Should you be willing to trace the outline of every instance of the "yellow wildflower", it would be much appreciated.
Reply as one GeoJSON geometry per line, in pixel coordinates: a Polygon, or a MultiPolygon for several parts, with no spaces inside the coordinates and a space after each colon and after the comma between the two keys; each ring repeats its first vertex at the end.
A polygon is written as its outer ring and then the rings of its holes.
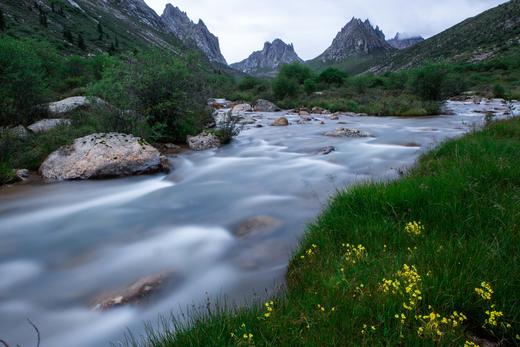
{"type": "Polygon", "coordinates": [[[424,230],[424,226],[421,223],[421,222],[412,221],[412,222],[407,223],[405,227],[405,232],[411,235],[418,236],[420,236],[424,230]]]}

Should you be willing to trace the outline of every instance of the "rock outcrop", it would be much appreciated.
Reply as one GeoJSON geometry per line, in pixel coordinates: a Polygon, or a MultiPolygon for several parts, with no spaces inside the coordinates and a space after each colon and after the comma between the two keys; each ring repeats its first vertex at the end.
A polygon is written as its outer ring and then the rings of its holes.
{"type": "Polygon", "coordinates": [[[28,128],[30,130],[34,133],[42,133],[47,132],[57,127],[62,126],[66,126],[71,125],[71,120],[67,119],[43,119],[30,125],[28,128]]]}
{"type": "Polygon", "coordinates": [[[173,34],[186,45],[193,46],[203,51],[210,61],[226,65],[227,63],[221,52],[218,38],[210,32],[202,20],[195,24],[187,15],[187,14],[171,4],[167,4],[161,18],[168,31],[173,34]]]}
{"type": "Polygon", "coordinates": [[[292,44],[287,44],[279,39],[275,39],[272,43],[266,42],[262,50],[254,52],[246,59],[240,62],[229,65],[237,70],[248,74],[260,76],[272,76],[276,74],[281,67],[281,66],[295,62],[304,62],[296,53],[292,44]]]}
{"type": "Polygon", "coordinates": [[[68,113],[81,108],[85,108],[90,106],[93,104],[106,104],[103,100],[95,97],[94,98],[90,98],[83,96],[74,96],[55,102],[47,104],[48,111],[51,115],[58,116],[68,113]]]}
{"type": "Polygon", "coordinates": [[[216,135],[206,132],[204,132],[196,136],[187,136],[187,143],[189,148],[195,151],[201,151],[216,148],[221,145],[220,139],[216,135]]]}
{"type": "Polygon", "coordinates": [[[355,56],[364,56],[372,54],[383,53],[391,51],[395,49],[385,41],[385,35],[376,25],[375,29],[368,20],[363,21],[357,18],[353,18],[337,35],[328,49],[315,59],[322,62],[339,62],[347,58],[355,56]]]}
{"type": "Polygon", "coordinates": [[[89,135],[75,140],[72,145],[65,146],[50,154],[40,167],[40,173],[46,180],[70,180],[117,177],[151,173],[168,170],[165,158],[161,157],[159,151],[140,138],[129,135],[114,133],[89,135]]]}
{"type": "Polygon", "coordinates": [[[393,48],[400,49],[405,49],[413,46],[420,42],[424,41],[424,38],[420,36],[412,36],[401,33],[397,33],[394,38],[387,41],[393,48]]]}

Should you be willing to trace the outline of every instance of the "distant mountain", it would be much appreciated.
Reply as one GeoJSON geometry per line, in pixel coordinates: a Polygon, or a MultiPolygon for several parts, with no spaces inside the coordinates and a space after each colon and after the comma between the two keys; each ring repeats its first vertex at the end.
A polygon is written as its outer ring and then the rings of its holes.
{"type": "Polygon", "coordinates": [[[324,63],[330,62],[335,63],[340,62],[348,58],[356,56],[365,56],[375,54],[390,52],[395,49],[386,42],[384,33],[377,27],[374,28],[368,20],[363,21],[357,18],[353,18],[350,22],[346,24],[337,35],[329,48],[314,60],[324,63]]]}
{"type": "Polygon", "coordinates": [[[186,13],[181,11],[178,7],[174,7],[172,4],[167,4],[161,18],[168,31],[172,33],[185,44],[194,46],[203,51],[210,61],[226,65],[227,63],[221,52],[218,38],[210,32],[202,20],[195,24],[195,23],[190,20],[186,13]]]}
{"type": "Polygon", "coordinates": [[[420,36],[410,36],[405,34],[399,33],[397,33],[393,39],[387,40],[388,43],[393,47],[397,49],[405,49],[415,45],[420,42],[424,41],[424,38],[420,36]]]}
{"type": "Polygon", "coordinates": [[[260,76],[271,76],[276,74],[282,65],[297,62],[304,62],[296,53],[292,44],[287,44],[279,39],[275,39],[272,43],[266,42],[262,50],[254,52],[246,59],[240,62],[229,65],[237,70],[248,74],[260,76]]]}
{"type": "Polygon", "coordinates": [[[475,62],[485,60],[520,47],[520,0],[512,0],[464,21],[434,36],[407,49],[398,51],[373,65],[370,71],[378,73],[415,67],[430,61],[475,62]]]}

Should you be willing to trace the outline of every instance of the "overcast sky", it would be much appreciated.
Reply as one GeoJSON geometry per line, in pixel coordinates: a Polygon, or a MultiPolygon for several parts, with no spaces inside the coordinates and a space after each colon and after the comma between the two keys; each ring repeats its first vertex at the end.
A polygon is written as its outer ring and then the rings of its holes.
{"type": "Polygon", "coordinates": [[[314,58],[323,52],[329,45],[337,33],[352,17],[367,18],[375,25],[379,25],[388,38],[394,36],[397,31],[429,37],[465,19],[507,1],[501,0],[145,0],[150,7],[161,15],[166,3],[171,3],[187,13],[192,20],[196,21],[200,18],[205,22],[211,32],[219,37],[222,52],[229,64],[246,58],[254,51],[262,48],[265,41],[270,41],[275,38],[280,38],[288,43],[294,43],[296,52],[305,60],[314,58]]]}

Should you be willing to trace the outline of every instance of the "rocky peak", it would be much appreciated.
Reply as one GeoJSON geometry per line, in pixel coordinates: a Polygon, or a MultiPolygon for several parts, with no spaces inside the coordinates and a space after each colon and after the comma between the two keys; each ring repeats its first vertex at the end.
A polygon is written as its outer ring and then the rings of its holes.
{"type": "Polygon", "coordinates": [[[385,35],[378,26],[374,28],[368,19],[364,21],[358,18],[353,17],[350,22],[346,24],[334,39],[331,46],[321,55],[317,59],[324,62],[329,61],[340,61],[351,56],[362,55],[369,55],[375,53],[387,52],[394,49],[385,41],[385,35]]]}
{"type": "Polygon", "coordinates": [[[413,46],[418,43],[424,41],[424,38],[420,36],[414,36],[402,33],[397,33],[394,38],[387,41],[391,46],[397,49],[404,49],[413,46]]]}
{"type": "Polygon", "coordinates": [[[253,75],[263,75],[267,76],[275,74],[282,65],[297,62],[304,62],[295,52],[293,44],[287,44],[280,39],[276,39],[271,42],[265,42],[262,50],[254,52],[246,59],[240,62],[230,65],[235,69],[253,75]]]}
{"type": "Polygon", "coordinates": [[[172,33],[180,40],[187,45],[196,47],[203,51],[209,59],[211,61],[227,65],[226,61],[221,52],[218,38],[210,32],[203,21],[201,20],[196,24],[189,18],[187,14],[171,4],[167,4],[161,18],[168,31],[172,33]]]}

